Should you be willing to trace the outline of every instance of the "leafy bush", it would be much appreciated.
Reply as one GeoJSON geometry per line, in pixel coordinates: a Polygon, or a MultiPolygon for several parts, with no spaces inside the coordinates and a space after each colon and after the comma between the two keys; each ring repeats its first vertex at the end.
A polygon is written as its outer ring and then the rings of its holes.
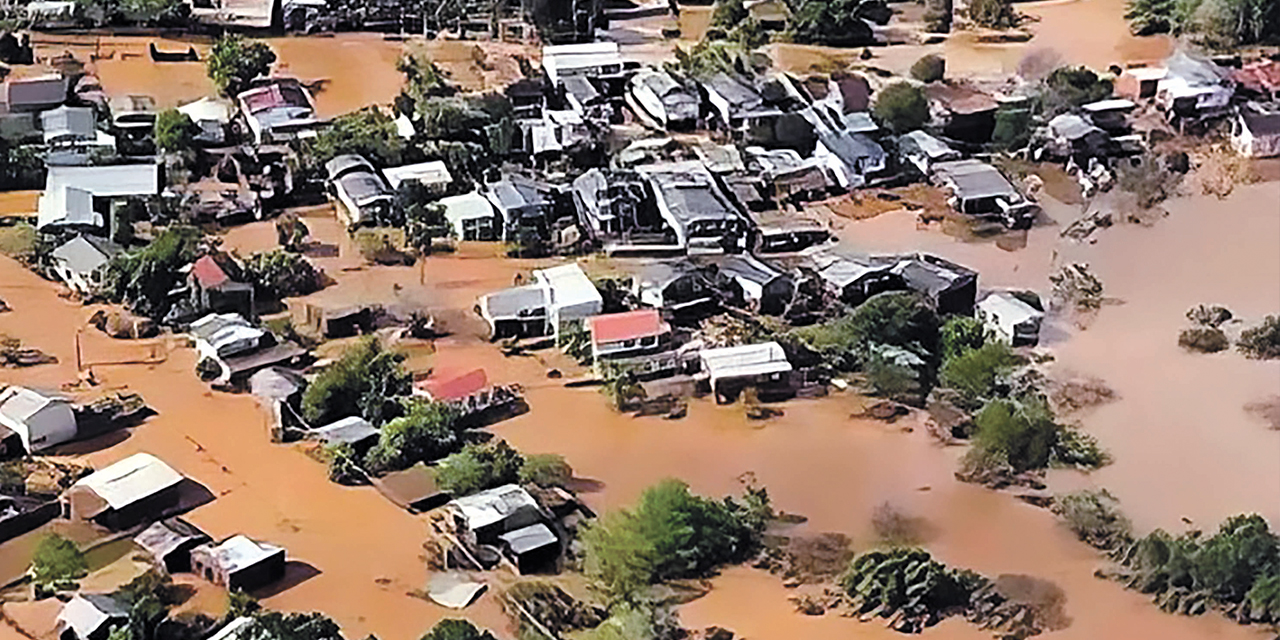
{"type": "Polygon", "coordinates": [[[1229,349],[1230,341],[1222,330],[1210,327],[1196,327],[1183,330],[1179,333],[1178,345],[1189,351],[1204,353],[1214,353],[1229,349]]]}
{"type": "Polygon", "coordinates": [[[925,3],[929,7],[923,17],[927,31],[934,33],[949,33],[951,29],[953,18],[953,4],[952,0],[929,0],[925,3]]]}
{"type": "Polygon", "coordinates": [[[1007,343],[997,340],[993,340],[976,349],[969,349],[945,362],[940,371],[940,380],[943,385],[959,392],[967,407],[974,408],[981,405],[982,401],[996,397],[999,386],[1013,370],[1019,360],[1007,343]]]}
{"type": "Polygon", "coordinates": [[[1274,43],[1280,40],[1280,5],[1252,0],[1129,0],[1125,17],[1130,22],[1130,30],[1138,36],[1169,32],[1191,34],[1211,45],[1225,48],[1258,43],[1274,43]]]}
{"type": "Polygon", "coordinates": [[[647,393],[644,387],[639,383],[634,374],[628,371],[611,370],[606,373],[606,377],[601,387],[601,392],[608,396],[615,409],[621,412],[628,411],[647,398],[647,393]]]}
{"type": "Polygon", "coordinates": [[[215,42],[206,59],[207,74],[221,93],[233,97],[244,91],[255,78],[266,75],[277,58],[275,54],[265,42],[248,40],[236,34],[222,36],[215,42]]]}
{"type": "Polygon", "coordinates": [[[1054,422],[1046,404],[1033,402],[1028,407],[1011,400],[997,400],[987,404],[974,418],[976,428],[975,449],[994,454],[1017,472],[1048,467],[1057,439],[1058,425],[1054,422]]]}
{"type": "Polygon", "coordinates": [[[1224,307],[1215,305],[1205,305],[1201,304],[1188,310],[1186,314],[1187,319],[1196,324],[1201,326],[1217,328],[1234,318],[1232,312],[1228,309],[1224,307]]]}
{"type": "Polygon", "coordinates": [[[256,624],[250,627],[247,633],[241,635],[242,640],[344,640],[339,625],[322,613],[283,613],[275,611],[258,612],[254,617],[256,624]]]}
{"type": "Polygon", "coordinates": [[[526,456],[519,472],[519,481],[523,484],[535,484],[546,487],[559,486],[565,486],[573,477],[573,469],[562,456],[555,454],[536,454],[526,456]]]}
{"type": "Polygon", "coordinates": [[[1273,359],[1280,358],[1280,316],[1271,315],[1266,317],[1259,325],[1243,331],[1237,343],[1237,349],[1251,359],[1273,359]]]}
{"type": "Polygon", "coordinates": [[[854,600],[855,606],[860,612],[868,612],[880,608],[890,615],[900,609],[909,615],[923,614],[935,623],[943,616],[969,608],[971,595],[987,581],[971,571],[952,569],[932,559],[927,550],[898,548],[886,550],[875,550],[860,554],[851,561],[849,568],[840,580],[840,587],[854,600]]]}
{"type": "Polygon", "coordinates": [[[192,150],[194,136],[199,133],[199,129],[189,116],[175,109],[167,109],[157,114],[154,126],[154,137],[157,147],[163,151],[178,153],[192,150]]]}
{"type": "Polygon", "coordinates": [[[922,89],[906,81],[900,81],[889,85],[876,94],[872,109],[873,118],[882,126],[897,134],[906,133],[923,127],[930,120],[930,113],[928,101],[922,89]]]}
{"type": "Polygon", "coordinates": [[[495,443],[471,444],[464,446],[460,452],[445,457],[435,468],[435,477],[438,487],[456,497],[470,494],[519,481],[524,460],[520,454],[503,440],[495,443]]]}
{"type": "Polygon", "coordinates": [[[365,108],[333,119],[309,144],[309,160],[314,167],[321,167],[334,157],[347,154],[361,155],[375,165],[386,166],[395,166],[400,163],[404,149],[404,143],[397,133],[394,121],[377,108],[365,108]]]}
{"type": "Polygon", "coordinates": [[[757,489],[752,497],[741,503],[729,498],[717,501],[694,495],[683,482],[668,479],[646,489],[634,510],[615,510],[587,526],[582,533],[585,573],[617,599],[635,595],[648,585],[661,580],[702,577],[717,566],[744,561],[758,548],[769,508],[767,494],[757,489]]]}
{"type": "Polygon", "coordinates": [[[792,23],[793,41],[802,44],[813,44],[836,47],[854,47],[874,44],[874,33],[863,18],[871,19],[879,24],[885,24],[887,20],[882,11],[884,4],[862,0],[810,0],[803,3],[793,12],[792,23]]]}
{"type": "Polygon", "coordinates": [[[864,367],[868,383],[875,395],[907,404],[919,404],[924,393],[921,371],[916,367],[900,358],[877,352],[868,358],[864,367]]]}
{"type": "Polygon", "coordinates": [[[88,566],[84,556],[73,542],[57,534],[49,534],[42,538],[38,544],[34,553],[30,570],[33,582],[42,585],[55,585],[84,577],[88,572],[88,566]]]}
{"type": "Polygon", "coordinates": [[[974,23],[982,27],[993,29],[1009,29],[1017,27],[1021,21],[1021,17],[1011,5],[1009,0],[971,0],[968,10],[969,17],[974,23]]]}
{"type": "Polygon", "coordinates": [[[365,455],[365,465],[370,473],[379,474],[406,468],[420,461],[429,461],[438,459],[456,451],[461,444],[456,428],[457,414],[446,405],[438,403],[412,401],[407,404],[407,414],[389,421],[380,431],[378,442],[365,455]]]}
{"type": "Polygon", "coordinates": [[[967,316],[954,315],[947,318],[940,330],[940,356],[944,362],[956,357],[969,350],[981,348],[986,342],[988,335],[988,331],[979,319],[967,316]]]}
{"type": "Polygon", "coordinates": [[[489,632],[480,630],[470,622],[464,619],[442,619],[423,636],[421,640],[495,640],[493,635],[489,632]]]}
{"type": "Polygon", "coordinates": [[[1055,68],[1044,81],[1044,91],[1042,95],[1043,109],[1046,115],[1055,115],[1075,107],[1105,99],[1111,96],[1113,88],[1111,81],[1099,77],[1094,71],[1082,66],[1055,68]]]}
{"type": "Polygon", "coordinates": [[[280,249],[275,249],[270,251],[257,253],[243,261],[242,265],[246,278],[254,284],[260,296],[267,299],[277,300],[289,297],[304,296],[319,290],[323,287],[324,281],[323,273],[317,269],[303,256],[280,249]]]}
{"type": "Polygon", "coordinates": [[[937,54],[929,54],[922,57],[914,63],[910,70],[910,74],[912,78],[921,82],[928,83],[943,80],[945,73],[945,59],[941,56],[937,54]]]}
{"type": "Polygon", "coordinates": [[[1118,500],[1106,490],[1083,490],[1058,497],[1054,502],[1053,510],[1081,540],[1096,548],[1109,549],[1128,542],[1132,533],[1132,526],[1128,519],[1120,510],[1118,500]]]}
{"type": "Polygon", "coordinates": [[[169,293],[182,282],[183,275],[180,269],[194,259],[201,232],[194,227],[172,226],[163,231],[146,247],[140,250],[118,255],[106,266],[103,278],[103,293],[110,301],[127,303],[138,314],[156,318],[164,317],[170,307],[169,293]]]}
{"type": "Polygon", "coordinates": [[[715,5],[711,19],[711,25],[725,29],[730,29],[737,25],[748,18],[749,14],[742,0],[719,0],[715,5]]]}
{"type": "Polygon", "coordinates": [[[842,370],[855,370],[859,363],[867,361],[876,345],[898,347],[910,352],[925,362],[935,362],[939,339],[939,318],[921,297],[914,293],[893,292],[875,295],[849,314],[828,322],[792,330],[786,335],[822,356],[829,366],[842,370]]]}
{"type": "Polygon", "coordinates": [[[1029,141],[1033,127],[1030,109],[1024,108],[1001,108],[996,111],[994,128],[992,134],[992,143],[1001,150],[1016,150],[1025,147],[1029,141]]]}
{"type": "Polygon", "coordinates": [[[346,417],[360,415],[376,426],[380,425],[399,410],[392,398],[408,394],[410,390],[411,376],[402,369],[403,355],[385,350],[376,337],[368,336],[348,347],[339,360],[320,373],[304,392],[302,400],[303,417],[312,425],[324,425],[346,417]]]}
{"type": "Polygon", "coordinates": [[[328,477],[330,481],[343,485],[358,485],[365,483],[365,477],[359,468],[356,454],[352,446],[347,443],[335,443],[326,447],[324,453],[328,463],[328,477]]]}

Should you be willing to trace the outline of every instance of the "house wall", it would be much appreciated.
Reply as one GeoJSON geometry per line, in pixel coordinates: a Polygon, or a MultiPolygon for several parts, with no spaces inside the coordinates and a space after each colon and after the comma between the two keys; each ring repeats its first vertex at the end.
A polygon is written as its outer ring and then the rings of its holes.
{"type": "Polygon", "coordinates": [[[74,439],[77,435],[75,416],[70,406],[62,401],[49,404],[26,420],[25,424],[15,423],[8,426],[21,435],[28,452],[34,453],[74,439]]]}
{"type": "Polygon", "coordinates": [[[971,315],[975,305],[977,290],[977,278],[967,278],[934,296],[937,314],[950,314],[971,315]]]}
{"type": "Polygon", "coordinates": [[[181,484],[166,489],[118,510],[110,508],[93,518],[94,522],[113,530],[123,530],[146,522],[158,520],[171,514],[180,504],[181,490],[181,484]]]}
{"type": "Polygon", "coordinates": [[[285,570],[285,553],[280,552],[263,561],[226,576],[224,585],[229,590],[238,590],[251,591],[270,584],[283,578],[285,570]]]}

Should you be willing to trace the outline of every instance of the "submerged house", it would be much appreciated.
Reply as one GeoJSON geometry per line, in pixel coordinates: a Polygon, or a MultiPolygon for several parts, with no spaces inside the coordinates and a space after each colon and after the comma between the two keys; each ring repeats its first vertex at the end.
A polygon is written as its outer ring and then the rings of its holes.
{"type": "Polygon", "coordinates": [[[226,384],[238,379],[243,379],[262,369],[289,361],[305,353],[304,349],[288,342],[279,342],[273,334],[253,325],[237,313],[210,314],[189,325],[189,332],[194,339],[197,352],[202,363],[208,360],[217,371],[210,380],[216,384],[226,384]]]}
{"type": "Polygon", "coordinates": [[[109,594],[76,594],[64,605],[57,616],[55,630],[58,640],[107,640],[114,628],[130,625],[130,608],[109,594]]]}
{"type": "Polygon", "coordinates": [[[699,355],[703,371],[707,374],[711,391],[718,403],[731,400],[743,388],[750,386],[766,392],[789,389],[789,376],[793,368],[782,348],[776,341],[766,343],[701,350],[699,355]]]}
{"type": "Polygon", "coordinates": [[[820,134],[814,156],[825,160],[827,168],[834,177],[835,184],[845,190],[863,187],[869,179],[885,172],[888,167],[886,151],[874,140],[865,134],[837,131],[820,134]]]}
{"type": "Polygon", "coordinates": [[[995,127],[995,117],[1000,105],[992,96],[968,87],[943,83],[931,83],[925,86],[925,92],[932,104],[932,111],[943,123],[942,132],[947,138],[974,143],[985,143],[990,141],[995,127]]]}
{"type": "Polygon", "coordinates": [[[620,53],[618,43],[602,41],[588,43],[546,46],[542,48],[542,65],[547,77],[553,86],[557,86],[571,78],[587,79],[596,89],[609,96],[618,97],[623,95],[627,72],[636,68],[638,64],[626,62],[620,53]]]}
{"type": "Polygon", "coordinates": [[[995,216],[1010,228],[1024,228],[1030,226],[1038,212],[1038,207],[1022,195],[997,168],[981,161],[969,159],[939,163],[933,166],[935,179],[951,191],[950,203],[958,212],[973,215],[988,215],[995,216]]]}
{"type": "Polygon", "coordinates": [[[737,299],[724,301],[733,306],[747,308],[765,315],[782,315],[790,303],[796,291],[796,285],[791,275],[782,272],[748,254],[729,254],[725,255],[704,257],[697,259],[697,263],[715,270],[720,279],[730,279],[736,286],[732,289],[740,295],[737,299]]]}
{"type": "Polygon", "coordinates": [[[903,280],[908,288],[923,295],[939,315],[953,314],[971,315],[976,301],[978,275],[975,271],[933,255],[922,253],[898,258],[891,271],[903,280]]]}
{"type": "Polygon", "coordinates": [[[930,176],[934,165],[945,162],[961,160],[962,154],[936,138],[920,130],[916,130],[900,136],[897,141],[899,154],[903,160],[918,171],[921,176],[930,176]]]}
{"type": "Polygon", "coordinates": [[[627,312],[595,316],[588,321],[594,366],[598,375],[605,375],[607,371],[626,370],[638,376],[651,376],[665,372],[674,372],[679,366],[679,359],[671,351],[673,347],[671,326],[662,319],[660,312],[654,309],[643,309],[627,312]]]}
{"type": "Polygon", "coordinates": [[[70,400],[19,386],[11,386],[0,391],[0,457],[7,458],[38,453],[56,445],[74,440],[78,435],[77,422],[70,400]]]}
{"type": "Polygon", "coordinates": [[[1248,157],[1259,158],[1280,156],[1280,112],[1263,114],[1241,109],[1234,117],[1230,134],[1232,147],[1241,155],[1248,157]]]}
{"type": "Polygon", "coordinates": [[[160,166],[154,162],[136,164],[80,166],[48,165],[45,188],[38,201],[38,228],[44,231],[46,227],[93,229],[105,229],[108,210],[113,199],[137,196],[154,196],[160,193],[160,166]]]}
{"type": "Polygon", "coordinates": [[[165,571],[171,574],[190,571],[191,565],[191,550],[210,541],[209,536],[195,526],[180,518],[169,518],[154,523],[135,536],[133,541],[149,555],[157,565],[164,567],[165,571]]]}
{"type": "Polygon", "coordinates": [[[464,241],[488,241],[499,240],[503,227],[490,200],[476,191],[470,193],[442,198],[437,203],[443,208],[445,218],[449,225],[451,233],[458,239],[464,241]]]}
{"type": "Polygon", "coordinates": [[[308,437],[327,445],[348,445],[360,451],[379,437],[380,431],[370,423],[357,415],[338,420],[330,424],[313,429],[308,432],[308,437]]]}
{"type": "Polygon", "coordinates": [[[635,74],[628,83],[629,98],[646,115],[668,130],[687,130],[695,127],[701,113],[701,100],[696,91],[689,88],[667,72],[655,69],[645,69],[635,74]]]}
{"type": "Polygon", "coordinates": [[[686,261],[663,260],[645,264],[637,270],[632,280],[632,294],[638,298],[642,304],[677,315],[713,310],[724,297],[725,283],[717,274],[686,261]]]}
{"type": "Polygon", "coordinates": [[[191,553],[192,571],[210,582],[224,587],[230,591],[252,591],[277,581],[284,577],[286,561],[286,553],[284,548],[257,541],[242,535],[236,535],[218,544],[209,543],[195,548],[191,553]]]}
{"type": "Polygon", "coordinates": [[[7,108],[3,110],[9,113],[26,112],[42,112],[57,107],[66,101],[68,90],[68,80],[60,74],[53,74],[38,77],[10,79],[0,84],[0,102],[7,108]]]}
{"type": "Polygon", "coordinates": [[[238,273],[239,269],[228,256],[222,255],[208,254],[199,258],[192,264],[188,276],[192,308],[199,311],[217,313],[237,313],[252,316],[255,309],[254,285],[250,283],[238,282],[231,273],[238,273]]]}
{"type": "Polygon", "coordinates": [[[90,296],[101,283],[101,269],[110,262],[112,258],[120,253],[123,249],[105,238],[89,235],[79,235],[51,251],[52,270],[71,290],[82,296],[90,296]]]}
{"type": "Polygon", "coordinates": [[[1155,99],[1156,105],[1165,112],[1170,120],[1183,121],[1215,116],[1225,113],[1235,92],[1235,87],[1229,70],[1211,61],[1193,56],[1184,51],[1178,51],[1164,61],[1165,75],[1158,81],[1155,99]]]}
{"type": "Polygon", "coordinates": [[[329,196],[334,200],[336,214],[349,230],[365,224],[375,224],[387,218],[393,205],[394,195],[370,162],[358,155],[340,155],[327,162],[325,166],[329,196]]]}
{"type": "Polygon", "coordinates": [[[561,549],[559,539],[547,524],[549,516],[529,493],[519,485],[509,484],[449,501],[444,507],[463,541],[473,546],[482,545],[497,547],[515,566],[520,573],[528,573],[549,566],[559,557],[561,549]]]}
{"type": "Polygon", "coordinates": [[[603,307],[603,299],[591,281],[576,263],[535,271],[533,284],[519,286],[482,296],[476,310],[490,325],[492,339],[515,337],[559,336],[565,325],[579,324],[588,317],[599,314],[603,307]]]}
{"type": "Polygon", "coordinates": [[[126,529],[141,523],[165,517],[180,507],[182,483],[187,479],[162,461],[147,453],[137,453],[80,479],[61,495],[64,516],[74,520],[92,521],[114,530],[126,529]]]}
{"type": "Polygon", "coordinates": [[[990,292],[977,303],[977,314],[985,326],[1002,339],[1014,346],[1034,346],[1038,343],[1041,325],[1045,314],[1042,308],[1035,306],[1012,292],[990,292]]]}
{"type": "Polygon", "coordinates": [[[575,179],[572,185],[572,197],[580,225],[592,239],[602,244],[608,253],[627,248],[643,247],[651,249],[677,248],[676,233],[659,211],[650,182],[636,171],[591,169],[575,179]]]}
{"type": "Polygon", "coordinates": [[[239,94],[236,98],[237,104],[256,145],[284,142],[314,134],[314,129],[321,123],[316,117],[314,101],[310,93],[298,80],[290,78],[266,78],[254,82],[258,85],[239,94]]]}
{"type": "Polygon", "coordinates": [[[749,224],[729,195],[723,191],[711,173],[698,160],[640,166],[635,169],[649,180],[659,213],[675,233],[677,246],[690,252],[701,251],[736,251],[744,248],[749,224]]]}
{"type": "Polygon", "coordinates": [[[392,191],[397,191],[403,183],[416,183],[422,186],[430,193],[437,195],[441,195],[447,191],[453,180],[452,176],[444,162],[438,160],[383,169],[382,173],[392,191]]]}
{"type": "Polygon", "coordinates": [[[528,233],[545,238],[555,213],[554,188],[550,185],[517,175],[508,175],[502,180],[488,185],[483,194],[493,206],[501,223],[501,239],[505,241],[513,241],[528,233]]]}
{"type": "Polygon", "coordinates": [[[860,305],[872,296],[889,291],[905,290],[907,286],[902,277],[893,271],[894,262],[873,258],[828,252],[813,256],[808,267],[824,283],[824,288],[834,293],[838,299],[852,306],[860,305]]]}

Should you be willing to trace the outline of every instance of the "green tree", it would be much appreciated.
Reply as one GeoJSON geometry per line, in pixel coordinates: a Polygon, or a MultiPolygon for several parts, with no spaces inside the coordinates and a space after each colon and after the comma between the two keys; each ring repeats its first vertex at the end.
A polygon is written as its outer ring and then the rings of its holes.
{"type": "Polygon", "coordinates": [[[1012,6],[1008,0],[971,0],[968,10],[970,19],[976,24],[983,27],[993,29],[1011,29],[1018,26],[1022,18],[1012,6]]]}
{"type": "Polygon", "coordinates": [[[1056,497],[1052,509],[1081,540],[1099,549],[1109,549],[1121,545],[1126,545],[1131,541],[1132,525],[1126,516],[1121,512],[1118,501],[1110,492],[1104,490],[1084,490],[1056,497]]]}
{"type": "Polygon", "coordinates": [[[199,129],[187,115],[175,109],[167,109],[157,114],[154,129],[154,136],[157,147],[163,151],[173,153],[182,153],[190,151],[193,147],[193,137],[199,133],[199,129]]]}
{"type": "Polygon", "coordinates": [[[181,0],[119,0],[118,5],[121,13],[127,21],[170,27],[186,25],[190,18],[191,6],[181,0]]]}
{"type": "Polygon", "coordinates": [[[918,294],[905,292],[890,292],[874,296],[845,316],[830,322],[792,330],[790,336],[821,355],[834,368],[845,370],[856,370],[859,364],[868,360],[874,350],[886,346],[904,349],[926,363],[934,362],[938,351],[939,329],[939,318],[918,294]]]}
{"type": "Polygon", "coordinates": [[[1043,399],[1034,397],[1017,400],[996,400],[987,404],[974,418],[976,429],[974,443],[975,449],[1004,463],[1017,472],[1047,468],[1058,445],[1061,428],[1055,422],[1051,410],[1043,399]]]}
{"type": "Polygon", "coordinates": [[[278,300],[289,297],[304,296],[321,289],[324,284],[324,275],[311,262],[301,255],[280,249],[274,249],[267,252],[254,253],[242,262],[245,278],[255,286],[259,296],[265,299],[278,300]]]}
{"type": "Polygon", "coordinates": [[[940,330],[940,354],[943,361],[954,358],[971,349],[977,349],[984,345],[988,337],[988,332],[981,321],[972,317],[955,315],[948,318],[943,324],[940,330]]]}
{"type": "Polygon", "coordinates": [[[57,534],[48,534],[39,541],[33,556],[30,571],[33,582],[42,585],[52,585],[81,578],[88,574],[88,566],[84,556],[73,542],[57,534]]]}
{"type": "Polygon", "coordinates": [[[248,40],[237,34],[224,35],[215,42],[206,59],[207,74],[221,93],[233,97],[247,89],[251,81],[268,73],[272,64],[277,60],[276,55],[265,42],[248,40]]]}
{"type": "Polygon", "coordinates": [[[744,4],[743,0],[719,0],[715,5],[711,19],[711,26],[718,27],[724,29],[732,29],[744,20],[748,18],[749,14],[744,4]]]}
{"type": "Polygon", "coordinates": [[[945,75],[945,59],[941,56],[937,54],[929,54],[922,57],[914,63],[910,70],[910,74],[912,78],[918,81],[926,83],[934,82],[942,80],[945,75]]]}
{"type": "Polygon", "coordinates": [[[421,640],[495,640],[493,635],[489,632],[480,630],[470,622],[464,619],[442,619],[434,627],[423,636],[421,640]]]}
{"type": "Polygon", "coordinates": [[[284,250],[295,252],[300,251],[304,242],[310,235],[309,229],[301,218],[292,212],[287,212],[276,218],[275,225],[278,241],[284,250]]]}
{"type": "Polygon", "coordinates": [[[692,494],[683,482],[668,479],[646,489],[634,510],[620,510],[608,513],[583,531],[584,571],[616,599],[633,596],[646,586],[660,580],[701,577],[720,565],[743,561],[756,551],[760,542],[766,517],[759,509],[768,510],[767,494],[739,503],[730,499],[716,501],[692,494]]]}
{"type": "Polygon", "coordinates": [[[401,162],[405,144],[397,133],[394,121],[380,110],[371,107],[363,109],[334,118],[308,145],[308,155],[310,162],[317,167],[340,155],[352,154],[361,156],[378,166],[397,166],[401,162]]]}
{"type": "Polygon", "coordinates": [[[432,251],[434,239],[449,236],[450,227],[446,218],[444,206],[435,202],[436,197],[426,186],[417,181],[404,181],[398,189],[395,198],[395,207],[403,214],[406,231],[406,241],[408,245],[415,248],[422,254],[429,255],[432,251]]]}
{"type": "Polygon", "coordinates": [[[284,613],[273,611],[258,612],[254,617],[255,624],[248,626],[239,636],[239,640],[344,640],[339,625],[322,613],[284,613]]]}
{"type": "Polygon", "coordinates": [[[1079,106],[1108,98],[1112,94],[1113,86],[1111,81],[1099,77],[1094,71],[1082,66],[1061,67],[1051,72],[1044,81],[1044,89],[1041,96],[1043,112],[1047,115],[1055,115],[1079,106]]]}
{"type": "Polygon", "coordinates": [[[434,460],[455,452],[461,444],[456,427],[458,415],[446,405],[432,402],[412,401],[408,403],[406,414],[392,420],[381,429],[377,444],[366,453],[365,466],[372,473],[379,474],[406,468],[420,461],[434,460]]]}
{"type": "Polygon", "coordinates": [[[998,340],[993,340],[975,349],[967,349],[960,354],[945,361],[940,371],[940,380],[943,386],[956,390],[963,399],[966,406],[974,408],[999,395],[999,388],[1020,361],[1006,342],[998,340]]]}
{"type": "Polygon", "coordinates": [[[559,486],[565,486],[573,477],[573,470],[564,457],[556,454],[536,454],[526,456],[519,472],[519,481],[523,484],[535,484],[546,487],[559,486]]]}
{"type": "Polygon", "coordinates": [[[997,110],[995,117],[995,123],[992,135],[992,142],[999,150],[1017,150],[1025,147],[1030,139],[1031,132],[1033,128],[1030,109],[1024,108],[1008,108],[1002,107],[997,110]]]}
{"type": "Polygon", "coordinates": [[[793,39],[796,43],[840,47],[864,46],[874,44],[874,33],[864,19],[870,19],[882,25],[887,23],[888,17],[880,10],[883,4],[861,0],[807,0],[793,11],[792,26],[793,39]]]}
{"type": "Polygon", "coordinates": [[[162,231],[150,244],[139,250],[118,255],[105,267],[102,289],[105,296],[113,302],[126,303],[142,315],[160,319],[168,312],[171,302],[169,294],[182,282],[183,275],[180,269],[194,260],[201,235],[199,229],[183,226],[171,226],[162,231]]]}
{"type": "Polygon", "coordinates": [[[1273,359],[1280,358],[1280,315],[1270,315],[1265,317],[1259,325],[1247,329],[1242,332],[1237,344],[1237,349],[1248,357],[1254,359],[1273,359]]]}
{"type": "Polygon", "coordinates": [[[348,347],[337,361],[320,373],[304,392],[302,400],[303,417],[312,425],[324,425],[346,417],[360,415],[376,426],[395,416],[399,409],[393,398],[409,394],[412,378],[402,367],[404,355],[386,350],[376,337],[368,336],[348,347]]]}
{"type": "Polygon", "coordinates": [[[435,469],[435,478],[438,487],[454,496],[463,496],[507,484],[518,482],[520,471],[524,463],[522,456],[503,440],[495,443],[471,444],[464,446],[460,452],[448,456],[441,460],[435,469]]]}
{"type": "Polygon", "coordinates": [[[872,108],[872,116],[879,124],[895,133],[906,133],[923,127],[930,120],[930,114],[928,101],[922,89],[906,81],[899,81],[885,87],[876,95],[872,108]]]}

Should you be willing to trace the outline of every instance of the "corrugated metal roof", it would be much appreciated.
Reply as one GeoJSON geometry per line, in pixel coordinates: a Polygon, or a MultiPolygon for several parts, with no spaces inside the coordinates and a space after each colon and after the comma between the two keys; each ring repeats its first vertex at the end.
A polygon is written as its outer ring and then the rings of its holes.
{"type": "Polygon", "coordinates": [[[557,544],[559,540],[545,524],[539,523],[503,534],[498,537],[506,543],[513,553],[519,555],[557,544]]]}
{"type": "Polygon", "coordinates": [[[781,346],[776,342],[701,350],[700,357],[704,369],[713,377],[723,377],[757,375],[790,371],[792,368],[781,346]]]}
{"type": "Polygon", "coordinates": [[[643,309],[628,312],[593,316],[589,321],[593,342],[598,343],[614,342],[661,335],[670,331],[670,327],[663,321],[659,312],[653,309],[643,309]]]}
{"type": "Polygon", "coordinates": [[[44,139],[46,143],[69,136],[81,139],[92,139],[96,137],[95,127],[96,121],[93,109],[86,107],[72,107],[63,106],[40,113],[44,139]]]}
{"type": "Polygon", "coordinates": [[[434,401],[443,401],[460,400],[484,389],[488,384],[487,376],[483,368],[477,368],[460,375],[434,377],[425,381],[422,386],[434,401]]]}
{"type": "Polygon", "coordinates": [[[537,503],[530,494],[518,485],[510,484],[455,499],[449,504],[465,518],[470,529],[477,530],[502,521],[522,511],[531,510],[539,510],[537,503]]]}
{"type": "Polygon", "coordinates": [[[142,164],[106,165],[86,166],[48,166],[45,192],[53,192],[60,188],[72,188],[84,190],[97,197],[109,197],[155,195],[160,192],[159,164],[153,162],[142,164]]]}
{"type": "Polygon", "coordinates": [[[121,509],[176,485],[184,480],[183,476],[162,461],[148,453],[138,453],[91,474],[77,481],[74,486],[86,488],[92,491],[107,503],[112,509],[121,509]]]}
{"type": "Polygon", "coordinates": [[[383,173],[392,190],[397,190],[402,182],[409,181],[416,181],[426,185],[448,185],[453,179],[444,161],[431,161],[422,163],[384,169],[383,173]]]}
{"type": "Polygon", "coordinates": [[[51,254],[54,260],[62,264],[72,272],[83,275],[90,274],[108,263],[112,257],[119,253],[122,249],[108,240],[89,236],[77,236],[54,250],[51,254]]]}
{"type": "Polygon", "coordinates": [[[582,304],[602,304],[603,300],[599,292],[591,281],[576,263],[572,263],[555,267],[533,271],[535,278],[549,288],[551,293],[551,303],[559,307],[567,307],[582,304]]]}
{"type": "Polygon", "coordinates": [[[365,440],[378,437],[379,430],[363,418],[353,416],[342,419],[330,424],[311,430],[311,435],[326,443],[338,443],[355,444],[365,440]]]}
{"type": "Polygon", "coordinates": [[[236,535],[217,545],[206,545],[200,548],[209,553],[221,569],[230,574],[253,566],[285,552],[283,548],[263,542],[256,541],[243,535],[236,535]]]}
{"type": "Polygon", "coordinates": [[[82,640],[90,638],[107,624],[113,621],[117,623],[126,623],[130,616],[127,608],[108,594],[77,594],[63,606],[57,617],[57,627],[59,631],[68,630],[82,640]]]}

